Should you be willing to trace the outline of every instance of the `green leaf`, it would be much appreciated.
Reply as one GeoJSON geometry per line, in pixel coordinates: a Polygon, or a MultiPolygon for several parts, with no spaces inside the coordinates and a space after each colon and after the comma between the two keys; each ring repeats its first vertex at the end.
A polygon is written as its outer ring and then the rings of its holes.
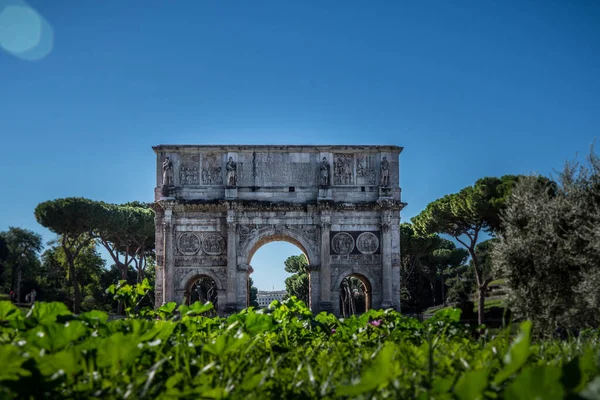
{"type": "Polygon", "coordinates": [[[476,371],[470,371],[463,374],[456,385],[454,391],[460,400],[476,400],[484,398],[484,391],[488,385],[488,376],[489,372],[486,370],[480,370],[476,371]]]}
{"type": "Polygon", "coordinates": [[[573,390],[579,386],[582,380],[582,375],[580,367],[580,361],[579,357],[575,357],[569,362],[563,365],[562,370],[561,384],[568,390],[573,390]]]}
{"type": "Polygon", "coordinates": [[[553,400],[558,400],[563,399],[564,394],[564,390],[560,382],[561,372],[560,367],[543,365],[539,366],[529,367],[523,370],[508,387],[504,390],[504,398],[507,400],[530,400],[534,399],[553,400]]]}
{"type": "Polygon", "coordinates": [[[0,323],[14,320],[20,317],[21,315],[18,308],[13,304],[9,301],[0,301],[0,323]]]}
{"type": "MultiPolygon", "coordinates": [[[[11,380],[17,381],[20,377],[32,375],[31,373],[22,367],[23,364],[27,359],[20,354],[16,347],[0,345],[0,382],[11,380]]],[[[0,389],[0,395],[2,392],[0,389]]]]}
{"type": "Polygon", "coordinates": [[[508,352],[504,358],[504,367],[496,376],[494,382],[498,385],[514,374],[523,366],[529,356],[530,352],[531,328],[531,321],[525,321],[520,326],[520,332],[511,345],[508,352]]]}
{"type": "Polygon", "coordinates": [[[393,377],[395,373],[391,367],[394,354],[394,348],[392,343],[386,343],[386,344],[377,355],[373,363],[365,370],[360,379],[360,381],[352,385],[346,386],[341,386],[337,388],[336,393],[339,396],[353,396],[371,391],[386,386],[393,377]]]}
{"type": "Polygon", "coordinates": [[[28,313],[27,317],[39,324],[47,324],[54,323],[57,319],[58,316],[63,316],[72,314],[64,303],[54,302],[49,303],[41,302],[36,302],[32,307],[31,311],[28,313]]]}

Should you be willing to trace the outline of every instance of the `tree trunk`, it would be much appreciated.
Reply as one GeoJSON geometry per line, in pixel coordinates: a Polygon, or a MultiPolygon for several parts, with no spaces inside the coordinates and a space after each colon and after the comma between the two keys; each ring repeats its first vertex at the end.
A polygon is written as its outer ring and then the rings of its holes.
{"type": "Polygon", "coordinates": [[[485,315],[484,305],[485,301],[485,289],[486,291],[485,285],[478,287],[479,294],[478,305],[478,322],[480,325],[484,323],[485,315]]]}
{"type": "Polygon", "coordinates": [[[73,288],[73,314],[80,314],[81,297],[81,293],[78,280],[76,274],[73,258],[67,257],[67,261],[69,265],[69,273],[71,281],[73,288]]]}
{"type": "Polygon", "coordinates": [[[444,277],[445,276],[441,275],[441,289],[442,301],[442,305],[446,306],[446,301],[445,284],[444,277]]]}

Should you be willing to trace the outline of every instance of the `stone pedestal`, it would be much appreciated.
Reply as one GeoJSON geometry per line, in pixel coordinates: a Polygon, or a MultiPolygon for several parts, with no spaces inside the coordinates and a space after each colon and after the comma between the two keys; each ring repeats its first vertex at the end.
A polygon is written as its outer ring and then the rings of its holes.
{"type": "Polygon", "coordinates": [[[237,199],[238,197],[238,192],[237,187],[226,187],[225,192],[225,198],[228,199],[237,199]]]}
{"type": "Polygon", "coordinates": [[[392,198],[392,188],[390,187],[384,186],[380,186],[379,189],[379,199],[387,199],[392,198]]]}
{"type": "Polygon", "coordinates": [[[331,187],[325,186],[319,186],[318,200],[333,200],[332,190],[331,187]]]}

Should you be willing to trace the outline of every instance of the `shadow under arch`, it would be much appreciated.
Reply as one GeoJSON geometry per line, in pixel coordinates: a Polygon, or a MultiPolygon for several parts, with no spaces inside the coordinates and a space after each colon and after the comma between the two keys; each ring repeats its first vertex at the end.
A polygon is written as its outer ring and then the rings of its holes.
{"type": "Polygon", "coordinates": [[[180,294],[181,304],[189,305],[195,301],[199,301],[203,302],[207,301],[211,301],[215,308],[215,312],[220,315],[223,311],[219,305],[224,305],[226,300],[226,289],[220,277],[211,271],[207,270],[205,271],[193,271],[185,275],[181,281],[178,291],[180,294]],[[195,298],[192,294],[194,290],[194,284],[203,279],[210,279],[214,284],[216,298],[207,299],[195,298]]]}
{"type": "Polygon", "coordinates": [[[366,312],[372,308],[373,287],[368,277],[360,273],[350,272],[347,274],[342,274],[338,279],[336,286],[339,291],[339,315],[343,317],[351,315],[360,314],[366,312]],[[354,285],[359,281],[359,286],[354,285]],[[357,304],[356,300],[360,300],[357,304]]]}

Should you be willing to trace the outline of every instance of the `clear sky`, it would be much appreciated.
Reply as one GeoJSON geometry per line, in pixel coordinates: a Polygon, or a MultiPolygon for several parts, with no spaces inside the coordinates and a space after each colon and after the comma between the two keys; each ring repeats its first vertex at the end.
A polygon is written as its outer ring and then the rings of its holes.
{"type": "MultiPolygon", "coordinates": [[[[0,231],[16,225],[42,233],[47,241],[54,236],[36,223],[32,211],[40,201],[76,195],[109,202],[152,201],[156,158],[150,146],[160,144],[390,144],[406,147],[401,156],[401,184],[407,205],[402,218],[408,220],[436,198],[461,189],[483,176],[537,172],[548,175],[578,154],[585,155],[600,128],[600,1],[507,0],[503,1],[285,1],[31,0],[0,0],[0,231]],[[27,4],[31,9],[14,9],[27,4]]],[[[283,259],[299,252],[291,245],[270,244],[258,251],[252,263],[256,271],[253,277],[259,288],[283,288],[283,259]]]]}

